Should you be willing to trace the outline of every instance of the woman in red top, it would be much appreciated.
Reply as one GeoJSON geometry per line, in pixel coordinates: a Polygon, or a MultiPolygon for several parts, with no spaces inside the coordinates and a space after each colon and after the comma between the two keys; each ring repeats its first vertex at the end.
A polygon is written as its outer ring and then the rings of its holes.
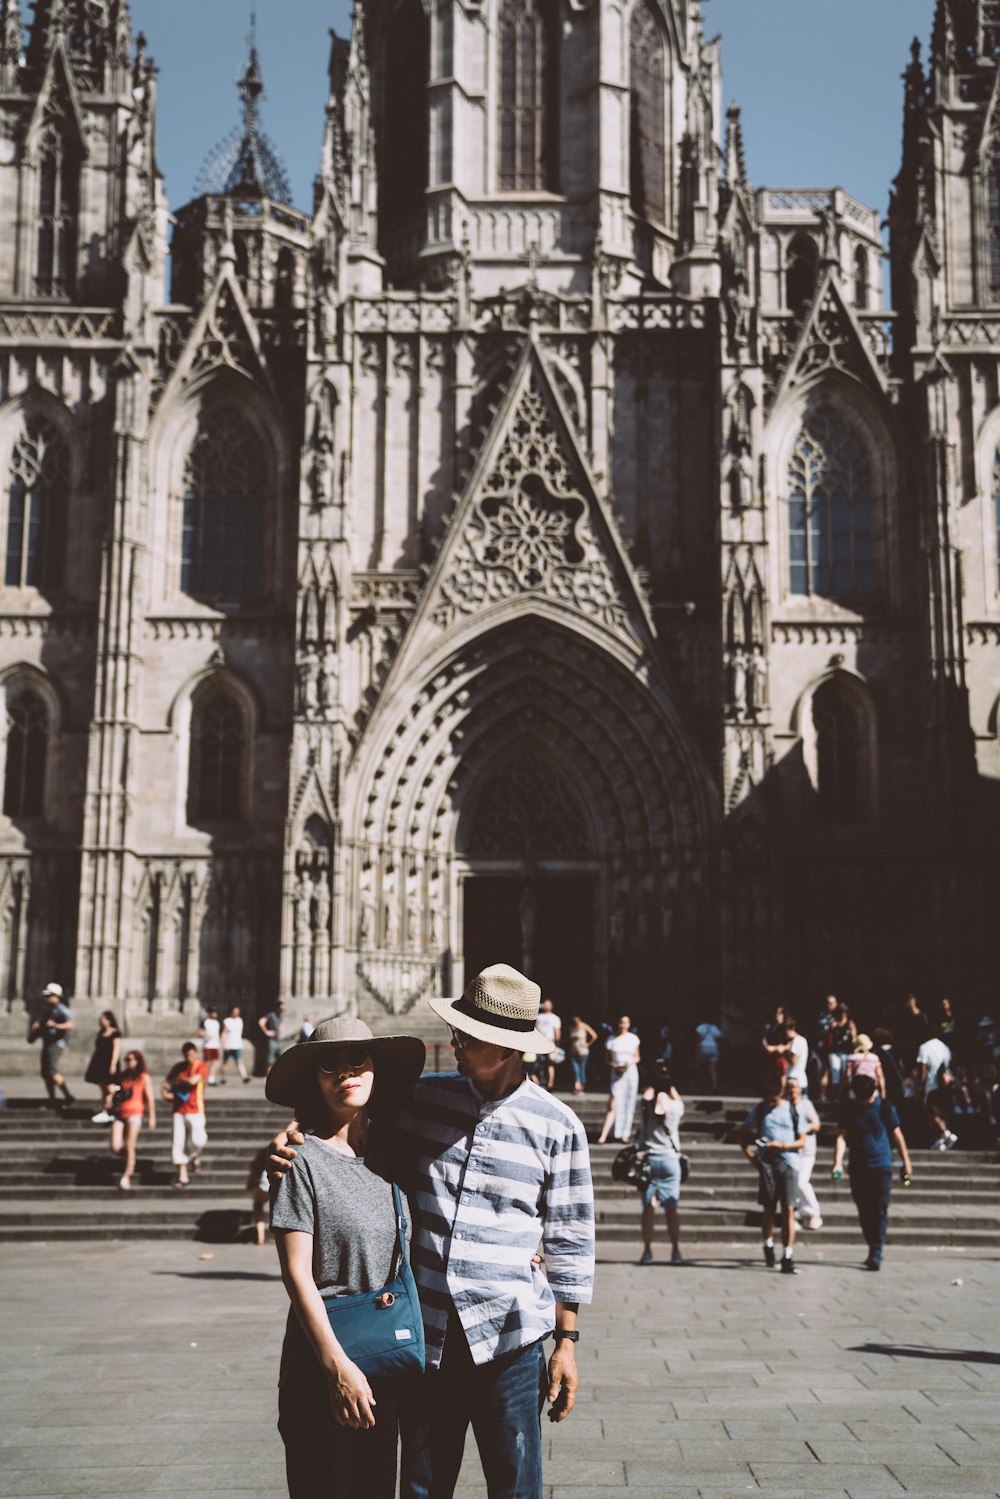
{"type": "Polygon", "coordinates": [[[148,1115],[148,1126],[152,1131],[156,1126],[155,1102],[145,1061],[141,1052],[131,1050],[126,1053],[120,1084],[113,1101],[114,1116],[110,1133],[110,1150],[116,1156],[125,1151],[125,1169],[118,1184],[119,1190],[131,1190],[136,1161],[136,1143],[144,1115],[148,1115]]]}

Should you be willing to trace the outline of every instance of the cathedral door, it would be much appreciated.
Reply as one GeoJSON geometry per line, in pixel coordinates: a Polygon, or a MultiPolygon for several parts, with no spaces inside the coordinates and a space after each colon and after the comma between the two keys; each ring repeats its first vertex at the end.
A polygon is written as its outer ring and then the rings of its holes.
{"type": "Polygon", "coordinates": [[[527,880],[523,875],[468,874],[463,885],[463,958],[466,983],[487,964],[509,961],[541,985],[544,994],[554,1000],[556,1009],[567,1021],[571,1010],[592,1008],[594,993],[594,875],[534,872],[527,880]]]}

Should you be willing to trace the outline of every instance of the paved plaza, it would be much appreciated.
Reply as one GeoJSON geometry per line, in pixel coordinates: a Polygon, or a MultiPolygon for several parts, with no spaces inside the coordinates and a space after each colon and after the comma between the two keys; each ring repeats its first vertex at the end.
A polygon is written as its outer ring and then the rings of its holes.
{"type": "MultiPolygon", "coordinates": [[[[802,1272],[794,1279],[766,1271],[748,1241],[692,1257],[688,1267],[638,1269],[622,1245],[600,1250],[598,1301],[583,1316],[579,1359],[584,1383],[577,1409],[560,1429],[546,1427],[546,1499],[620,1499],[631,1490],[668,1499],[730,1499],[760,1492],[774,1499],[882,1499],[886,1497],[982,1499],[1000,1494],[1000,1259],[898,1250],[879,1277],[859,1271],[861,1255],[824,1247],[818,1234],[802,1250],[802,1272]]],[[[189,1499],[226,1492],[261,1499],[284,1497],[282,1450],[275,1428],[276,1370],[286,1304],[272,1248],[169,1243],[0,1246],[3,1328],[0,1496],[12,1499],[103,1499],[103,1495],[175,1493],[189,1499]]],[[[461,1499],[485,1495],[471,1438],[461,1499]]]]}

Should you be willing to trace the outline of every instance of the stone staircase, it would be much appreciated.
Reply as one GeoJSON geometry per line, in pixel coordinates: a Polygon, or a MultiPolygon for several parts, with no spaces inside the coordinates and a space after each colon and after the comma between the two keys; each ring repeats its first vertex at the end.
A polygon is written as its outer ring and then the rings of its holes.
{"type": "MultiPolygon", "coordinates": [[[[7,1189],[0,1200],[0,1241],[47,1241],[183,1238],[219,1242],[249,1236],[249,1195],[244,1186],[252,1156],[284,1121],[284,1111],[265,1102],[259,1079],[248,1088],[213,1089],[208,1096],[209,1143],[203,1172],[184,1192],[171,1189],[169,1110],[165,1106],[158,1131],[141,1133],[134,1192],[122,1195],[115,1188],[120,1166],[107,1151],[107,1129],[89,1122],[95,1106],[78,1104],[59,1115],[47,1109],[39,1098],[13,1097],[0,1113],[0,1134],[7,1189]]],[[[890,1223],[892,1243],[929,1248],[956,1247],[995,1251],[1000,1238],[1000,1155],[994,1142],[986,1140],[945,1153],[914,1149],[914,1185],[895,1188],[890,1223]]],[[[682,1230],[685,1246],[754,1242],[756,1177],[736,1145],[736,1128],[752,1105],[751,1099],[688,1098],[681,1141],[693,1164],[681,1197],[682,1230]]],[[[802,1234],[802,1246],[859,1246],[857,1220],[846,1181],[834,1186],[828,1175],[834,1128],[824,1123],[815,1182],[825,1221],[822,1231],[802,1234]]],[[[637,1193],[611,1179],[611,1164],[618,1146],[592,1146],[599,1242],[636,1242],[638,1235],[637,1193]]],[[[603,1114],[603,1097],[591,1093],[568,1101],[578,1112],[595,1140],[603,1114]]]]}

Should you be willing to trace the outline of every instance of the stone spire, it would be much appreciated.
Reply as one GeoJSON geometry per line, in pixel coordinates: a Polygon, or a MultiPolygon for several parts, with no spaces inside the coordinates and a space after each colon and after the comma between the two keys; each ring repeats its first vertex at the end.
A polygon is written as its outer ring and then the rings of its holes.
{"type": "Polygon", "coordinates": [[[264,83],[256,41],[256,13],[252,13],[249,54],[237,81],[237,88],[241,103],[242,123],[211,152],[202,169],[196,189],[197,194],[230,195],[246,199],[266,197],[283,204],[291,205],[291,193],[285,169],[276,151],[260,128],[260,102],[264,93],[264,83]]]}
{"type": "Polygon", "coordinates": [[[747,174],[740,107],[734,103],[730,105],[727,114],[727,130],[725,148],[725,183],[731,191],[738,188],[748,191],[750,186],[747,174]]]}

